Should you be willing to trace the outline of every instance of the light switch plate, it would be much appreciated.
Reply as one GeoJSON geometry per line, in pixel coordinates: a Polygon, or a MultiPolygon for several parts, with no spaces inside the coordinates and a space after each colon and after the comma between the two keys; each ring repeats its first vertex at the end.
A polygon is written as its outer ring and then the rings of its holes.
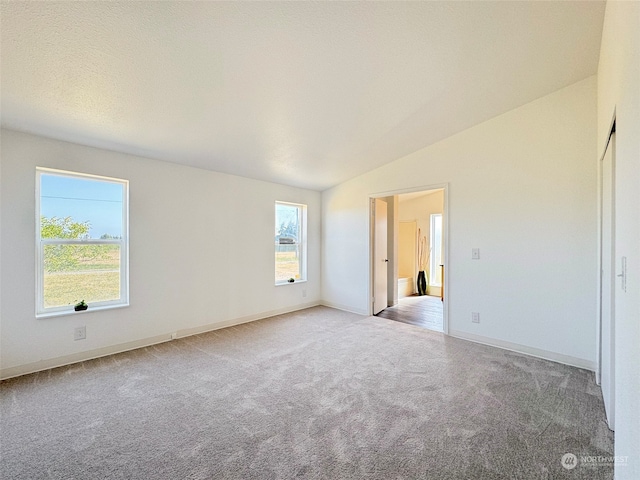
{"type": "Polygon", "coordinates": [[[480,259],[480,249],[478,248],[473,248],[472,251],[472,259],[480,259]]]}

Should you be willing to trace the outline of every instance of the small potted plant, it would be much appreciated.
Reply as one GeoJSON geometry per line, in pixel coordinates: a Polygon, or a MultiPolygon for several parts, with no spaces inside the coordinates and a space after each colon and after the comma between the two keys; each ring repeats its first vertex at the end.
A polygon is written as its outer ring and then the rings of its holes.
{"type": "Polygon", "coordinates": [[[295,281],[296,280],[292,277],[288,279],[289,284],[290,283],[294,283],[295,281]]]}
{"type": "Polygon", "coordinates": [[[74,305],[74,310],[77,311],[83,311],[88,309],[88,305],[86,304],[84,300],[83,300],[74,305]]]}

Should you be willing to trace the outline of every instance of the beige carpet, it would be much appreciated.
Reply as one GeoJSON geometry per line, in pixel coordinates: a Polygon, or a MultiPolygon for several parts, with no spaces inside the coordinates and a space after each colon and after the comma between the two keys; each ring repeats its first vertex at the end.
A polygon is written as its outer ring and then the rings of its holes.
{"type": "Polygon", "coordinates": [[[613,467],[580,464],[570,471],[561,466],[562,454],[612,456],[614,438],[605,423],[601,397],[591,372],[447,337],[432,331],[375,317],[364,317],[321,307],[316,308],[6,381],[1,384],[1,479],[419,479],[501,479],[612,478],[613,467]]]}

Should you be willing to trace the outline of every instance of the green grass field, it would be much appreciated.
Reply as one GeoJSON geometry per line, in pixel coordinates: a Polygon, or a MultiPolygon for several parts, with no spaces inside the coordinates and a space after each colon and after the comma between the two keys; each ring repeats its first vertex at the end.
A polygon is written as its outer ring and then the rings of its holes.
{"type": "Polygon", "coordinates": [[[296,252],[276,252],[275,255],[276,270],[275,275],[275,280],[278,281],[287,280],[292,277],[297,279],[299,274],[299,260],[297,257],[296,252]]]}
{"type": "MultiPolygon", "coordinates": [[[[44,300],[46,308],[71,305],[83,300],[90,304],[95,302],[113,300],[120,298],[119,251],[113,251],[101,258],[81,262],[72,270],[61,270],[53,272],[46,272],[44,276],[44,300]]],[[[287,280],[292,277],[298,279],[299,271],[299,260],[294,252],[277,252],[275,256],[276,268],[275,280],[280,281],[287,280]]]]}
{"type": "Polygon", "coordinates": [[[44,274],[44,300],[46,308],[60,306],[73,305],[81,300],[85,300],[89,304],[94,302],[120,299],[120,279],[118,271],[110,271],[106,272],[94,271],[92,272],[82,272],[51,274],[44,274]]]}
{"type": "Polygon", "coordinates": [[[44,273],[44,300],[45,308],[72,305],[82,300],[89,304],[101,301],[115,300],[120,298],[119,250],[111,248],[106,252],[93,259],[80,261],[72,268],[66,268],[44,273]]]}

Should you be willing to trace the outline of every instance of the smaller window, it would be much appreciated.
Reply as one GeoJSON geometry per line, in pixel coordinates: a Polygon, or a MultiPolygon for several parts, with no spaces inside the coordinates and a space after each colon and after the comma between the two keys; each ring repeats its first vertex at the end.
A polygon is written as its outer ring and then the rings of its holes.
{"type": "Polygon", "coordinates": [[[306,205],[280,202],[276,202],[275,207],[275,284],[283,284],[306,280],[306,205]]]}

